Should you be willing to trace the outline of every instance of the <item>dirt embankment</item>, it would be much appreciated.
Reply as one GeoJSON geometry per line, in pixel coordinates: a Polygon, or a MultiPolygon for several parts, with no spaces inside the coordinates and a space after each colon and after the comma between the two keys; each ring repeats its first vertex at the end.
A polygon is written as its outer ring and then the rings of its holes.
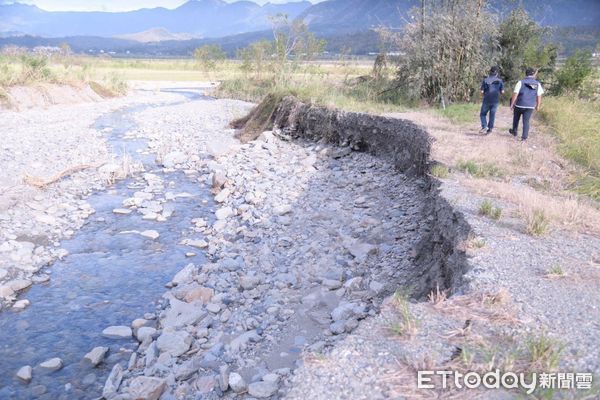
{"type": "MultiPolygon", "coordinates": [[[[461,285],[462,277],[468,270],[464,248],[464,244],[468,238],[469,228],[463,217],[455,211],[445,198],[439,196],[439,182],[428,174],[430,161],[431,139],[428,133],[422,128],[410,121],[367,114],[342,111],[303,103],[291,95],[272,105],[273,111],[267,113],[260,104],[249,117],[251,126],[259,126],[271,123],[286,135],[318,141],[323,141],[341,146],[347,150],[367,152],[389,162],[401,172],[419,181],[419,185],[427,192],[423,218],[430,223],[429,231],[414,249],[415,264],[412,293],[417,298],[423,298],[433,291],[438,289],[453,292],[461,285]],[[270,121],[259,121],[267,117],[270,121]]],[[[252,132],[246,131],[246,138],[252,137],[252,132]]]]}
{"type": "Polygon", "coordinates": [[[75,104],[101,101],[105,98],[110,96],[100,93],[89,85],[74,86],[53,84],[40,84],[32,86],[19,86],[11,87],[5,90],[0,97],[0,111],[8,109],[12,110],[21,111],[38,107],[46,107],[59,104],[75,104]]]}

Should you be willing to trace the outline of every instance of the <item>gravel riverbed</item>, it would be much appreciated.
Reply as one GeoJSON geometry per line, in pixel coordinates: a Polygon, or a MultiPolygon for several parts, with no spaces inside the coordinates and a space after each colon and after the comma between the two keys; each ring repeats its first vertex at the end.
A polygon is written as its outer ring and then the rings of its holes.
{"type": "MultiPolygon", "coordinates": [[[[405,177],[388,163],[373,156],[320,142],[291,141],[279,132],[264,132],[256,141],[241,145],[228,125],[231,120],[246,114],[253,105],[236,100],[217,100],[197,96],[205,90],[179,84],[179,93],[138,90],[124,99],[2,114],[7,140],[2,143],[0,159],[6,166],[0,173],[0,295],[5,313],[28,308],[27,287],[51,280],[53,259],[70,257],[60,241],[75,236],[82,224],[103,222],[90,220],[95,211],[85,198],[105,189],[129,173],[128,189],[133,194],[112,210],[115,219],[139,216],[139,226],[118,227],[114,234],[141,237],[144,242],[123,239],[123,248],[130,245],[166,254],[162,244],[173,241],[185,251],[171,261],[176,272],[146,311],[96,334],[121,345],[119,350],[102,343],[89,343],[89,353],[77,356],[93,368],[110,362],[110,372],[101,393],[74,392],[68,383],[60,397],[47,392],[35,379],[63,368],[63,360],[56,356],[34,367],[14,362],[14,373],[22,385],[30,385],[33,398],[182,399],[251,398],[374,399],[437,396],[440,392],[414,392],[414,375],[417,368],[456,365],[468,347],[458,339],[473,339],[488,352],[488,340],[503,344],[544,329],[564,342],[567,357],[561,358],[560,368],[598,373],[598,297],[593,285],[597,281],[598,237],[552,236],[544,242],[517,232],[510,217],[499,224],[476,214],[480,199],[450,179],[442,184],[442,195],[464,214],[485,245],[478,249],[467,243],[472,268],[457,296],[428,303],[405,303],[409,314],[415,316],[415,331],[404,332],[407,315],[391,295],[399,288],[410,288],[422,273],[414,261],[419,241],[429,233],[432,221],[424,214],[429,188],[423,179],[405,177]],[[109,132],[93,126],[99,117],[122,107],[140,105],[131,115],[135,123],[123,134],[136,153],[131,158],[108,147],[109,132]],[[22,182],[25,174],[47,178],[81,163],[94,165],[41,190],[22,182]],[[174,177],[185,177],[186,185],[213,193],[210,201],[184,191],[174,177]],[[561,264],[568,272],[566,279],[547,279],[544,272],[553,264],[561,264]],[[182,213],[188,226],[176,224],[167,232],[161,226],[182,213]],[[134,162],[140,157],[151,160],[151,170],[136,171],[134,162]]],[[[511,398],[513,393],[499,391],[497,395],[511,398]]]]}

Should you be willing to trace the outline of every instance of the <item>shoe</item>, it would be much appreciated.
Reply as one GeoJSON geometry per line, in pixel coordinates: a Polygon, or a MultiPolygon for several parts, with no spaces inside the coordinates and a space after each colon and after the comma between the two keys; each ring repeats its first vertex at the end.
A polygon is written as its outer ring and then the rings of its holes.
{"type": "Polygon", "coordinates": [[[479,132],[481,134],[485,134],[487,130],[487,128],[481,128],[479,132]]]}
{"type": "Polygon", "coordinates": [[[509,132],[510,134],[516,137],[517,135],[516,131],[515,131],[511,128],[510,127],[509,132]]]}
{"type": "Polygon", "coordinates": [[[484,133],[487,135],[491,134],[492,133],[492,129],[486,129],[488,130],[484,133]]]}
{"type": "Polygon", "coordinates": [[[524,143],[527,142],[527,138],[521,138],[520,141],[524,143]]]}

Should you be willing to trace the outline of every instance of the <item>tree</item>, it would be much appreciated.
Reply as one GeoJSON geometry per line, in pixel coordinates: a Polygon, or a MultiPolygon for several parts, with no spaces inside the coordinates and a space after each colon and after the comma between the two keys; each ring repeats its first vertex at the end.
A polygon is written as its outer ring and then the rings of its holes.
{"type": "Polygon", "coordinates": [[[423,0],[420,7],[413,10],[412,20],[401,35],[391,35],[396,37],[397,46],[402,54],[398,59],[397,74],[394,87],[408,97],[414,99],[424,98],[431,102],[440,101],[444,107],[447,101],[468,101],[476,89],[483,73],[494,63],[497,53],[496,28],[495,17],[485,10],[485,0],[423,0]]]}
{"type": "Polygon", "coordinates": [[[266,40],[262,40],[253,43],[247,47],[238,51],[238,56],[242,61],[241,69],[247,72],[253,72],[256,78],[260,79],[261,75],[268,69],[270,69],[269,63],[274,52],[273,42],[266,40]]]}
{"type": "Polygon", "coordinates": [[[593,70],[591,56],[591,52],[578,49],[573,55],[567,58],[563,67],[558,70],[556,74],[556,82],[552,91],[556,94],[561,94],[565,92],[573,93],[579,91],[582,87],[585,80],[589,77],[593,70]]]}
{"type": "Polygon", "coordinates": [[[274,46],[276,65],[280,81],[284,80],[289,77],[293,69],[301,61],[309,61],[314,59],[318,54],[322,53],[326,45],[326,41],[322,39],[317,39],[313,33],[309,32],[305,23],[301,20],[290,21],[286,14],[279,14],[270,18],[271,20],[274,39],[274,46]]]}
{"type": "Polygon", "coordinates": [[[213,70],[218,66],[216,65],[226,58],[226,55],[223,51],[219,45],[206,45],[195,49],[194,53],[194,57],[197,61],[203,70],[208,71],[213,70]]]}
{"type": "Polygon", "coordinates": [[[509,82],[515,82],[522,78],[526,67],[530,67],[538,69],[541,73],[540,78],[551,75],[555,65],[557,56],[557,47],[552,44],[541,46],[541,38],[545,31],[545,29],[539,26],[528,14],[524,9],[518,8],[511,12],[507,18],[502,21],[499,27],[499,35],[498,40],[501,51],[501,55],[499,61],[499,66],[503,77],[509,82]]]}

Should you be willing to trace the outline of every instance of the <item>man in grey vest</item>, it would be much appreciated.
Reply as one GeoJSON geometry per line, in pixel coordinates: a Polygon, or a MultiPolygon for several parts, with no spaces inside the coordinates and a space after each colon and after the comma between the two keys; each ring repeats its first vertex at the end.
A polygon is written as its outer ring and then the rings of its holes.
{"type": "Polygon", "coordinates": [[[532,68],[526,68],[526,77],[517,83],[514,89],[511,101],[511,108],[513,111],[513,122],[512,129],[508,129],[512,135],[516,137],[520,118],[523,117],[523,131],[521,141],[527,141],[529,130],[529,122],[534,110],[538,110],[541,105],[541,97],[544,91],[539,81],[535,79],[537,71],[532,68]]]}
{"type": "Polygon", "coordinates": [[[490,69],[489,76],[484,79],[481,84],[481,92],[483,96],[482,106],[480,111],[481,127],[480,133],[489,134],[492,132],[494,126],[496,110],[497,110],[500,100],[500,94],[504,93],[504,83],[498,76],[498,68],[494,66],[490,69]],[[487,116],[489,112],[489,121],[488,123],[487,116]]]}

